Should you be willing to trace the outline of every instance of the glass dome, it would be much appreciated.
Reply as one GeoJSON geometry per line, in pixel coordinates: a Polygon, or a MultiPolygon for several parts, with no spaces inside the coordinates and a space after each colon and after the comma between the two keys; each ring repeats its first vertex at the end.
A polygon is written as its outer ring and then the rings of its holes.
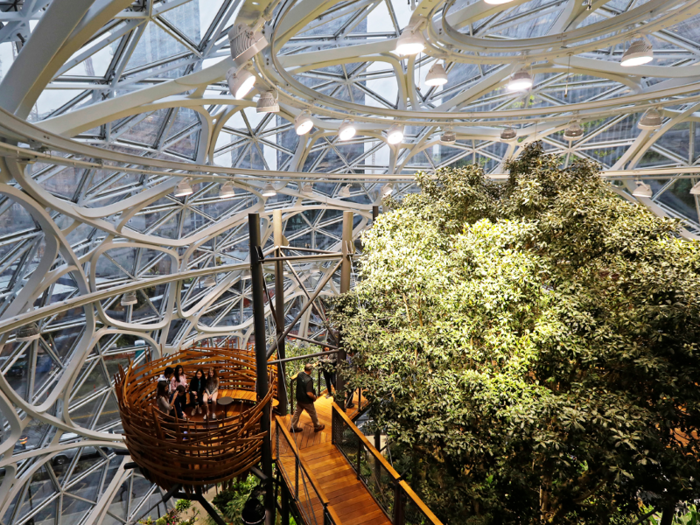
{"type": "MultiPolygon", "coordinates": [[[[503,3],[467,0],[281,2],[266,0],[44,0],[0,1],[0,268],[0,416],[3,425],[0,434],[0,523],[133,524],[162,504],[159,489],[122,465],[119,417],[112,384],[118,365],[164,355],[202,339],[232,340],[243,348],[253,340],[246,214],[261,213],[265,248],[272,246],[272,212],[281,209],[284,235],[291,246],[339,251],[343,211],[355,212],[355,237],[369,224],[388,187],[395,197],[414,190],[413,173],[476,163],[494,180],[505,179],[504,161],[519,154],[526,144],[538,139],[567,166],[577,159],[596,161],[621,197],[682,221],[687,239],[700,235],[698,195],[689,192],[699,179],[700,2],[686,0],[612,1],[515,0],[503,3]],[[650,44],[653,60],[642,65],[621,66],[623,54],[640,37],[650,44]],[[254,75],[254,87],[240,100],[231,95],[226,77],[231,69],[254,75]],[[407,29],[424,42],[421,53],[398,55],[397,38],[407,29]],[[656,129],[640,129],[637,122],[651,107],[659,111],[663,123],[656,129]],[[426,85],[426,76],[436,62],[444,66],[448,81],[438,86],[426,85]],[[508,90],[510,78],[523,69],[534,83],[523,91],[508,90]],[[257,112],[258,97],[273,90],[280,111],[257,112]],[[298,135],[293,122],[304,111],[314,123],[309,133],[298,135]],[[41,335],[31,340],[17,338],[16,330],[35,321],[41,335]],[[341,142],[337,134],[344,121],[352,121],[357,133],[341,142]],[[571,141],[563,134],[573,120],[581,125],[582,135],[571,141]],[[635,198],[636,180],[649,185],[651,197],[635,198]],[[386,135],[392,126],[404,132],[397,144],[386,135]],[[502,139],[502,131],[513,128],[516,138],[502,139]]],[[[287,316],[292,319],[331,268],[325,263],[306,263],[286,275],[287,316]]],[[[324,309],[319,305],[293,331],[304,338],[321,339],[326,333],[324,309]]],[[[330,279],[320,296],[338,293],[338,280],[330,279]]]]}

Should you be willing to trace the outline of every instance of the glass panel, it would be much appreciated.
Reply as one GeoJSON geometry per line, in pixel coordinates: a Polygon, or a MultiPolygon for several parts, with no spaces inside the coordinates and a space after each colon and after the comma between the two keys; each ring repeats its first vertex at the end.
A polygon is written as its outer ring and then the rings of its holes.
{"type": "Polygon", "coordinates": [[[389,517],[393,516],[394,508],[395,485],[393,478],[379,460],[363,445],[361,452],[360,467],[360,476],[370,493],[389,517]]]}
{"type": "Polygon", "coordinates": [[[408,525],[431,525],[432,522],[425,515],[422,511],[412,500],[408,499],[405,504],[404,512],[405,524],[408,525]]]}

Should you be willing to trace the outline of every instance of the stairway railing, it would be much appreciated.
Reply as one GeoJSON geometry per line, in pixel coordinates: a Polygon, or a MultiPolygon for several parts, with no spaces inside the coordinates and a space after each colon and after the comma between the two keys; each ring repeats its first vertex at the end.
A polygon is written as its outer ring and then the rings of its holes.
{"type": "Polygon", "coordinates": [[[291,496],[304,519],[307,525],[340,525],[340,521],[335,513],[329,506],[329,500],[324,494],[306,462],[301,456],[293,438],[287,429],[284,420],[276,416],[275,434],[277,458],[275,458],[276,464],[284,477],[291,496]]]}
{"type": "Polygon", "coordinates": [[[442,523],[428,508],[383,456],[370,442],[337,404],[332,404],[332,440],[356,472],[357,476],[389,518],[393,525],[442,525],[442,523]]]}

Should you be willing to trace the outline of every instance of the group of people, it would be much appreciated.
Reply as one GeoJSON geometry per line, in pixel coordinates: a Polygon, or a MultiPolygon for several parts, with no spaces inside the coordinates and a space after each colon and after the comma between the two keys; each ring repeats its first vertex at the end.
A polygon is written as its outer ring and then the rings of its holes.
{"type": "Polygon", "coordinates": [[[189,382],[182,365],[178,365],[174,368],[166,367],[163,373],[158,379],[156,402],[158,408],[161,412],[173,416],[177,415],[179,419],[188,420],[186,410],[191,409],[190,416],[192,417],[198,414],[202,414],[202,406],[205,410],[204,420],[217,418],[215,410],[219,387],[219,380],[216,369],[212,367],[207,370],[206,375],[202,368],[196,370],[194,375],[189,382]]]}

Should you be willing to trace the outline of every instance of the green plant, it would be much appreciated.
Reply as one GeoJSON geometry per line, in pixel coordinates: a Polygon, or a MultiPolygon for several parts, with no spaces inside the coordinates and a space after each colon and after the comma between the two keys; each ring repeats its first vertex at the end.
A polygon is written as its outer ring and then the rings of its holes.
{"type": "Polygon", "coordinates": [[[192,504],[190,500],[186,499],[178,499],[175,506],[175,509],[177,513],[181,513],[186,511],[190,508],[192,504]]]}
{"type": "MultiPolygon", "coordinates": [[[[241,523],[241,514],[244,505],[254,488],[258,485],[258,481],[256,477],[252,475],[248,475],[244,481],[235,480],[231,487],[218,493],[211,501],[224,518],[230,522],[236,524],[241,523]]],[[[209,518],[208,523],[211,525],[215,522],[209,518]]]]}
{"type": "Polygon", "coordinates": [[[387,430],[397,468],[443,520],[454,523],[576,524],[609,522],[611,516],[637,516],[640,496],[660,509],[700,497],[700,389],[696,388],[700,370],[700,246],[679,238],[678,222],[656,217],[645,208],[621,200],[599,176],[596,164],[580,161],[565,170],[536,143],[527,147],[519,159],[509,163],[510,177],[504,185],[489,181],[476,165],[438,170],[435,176],[417,175],[423,193],[388,202],[391,211],[381,216],[363,238],[364,253],[358,287],[336,300],[332,317],[350,351],[356,352],[354,371],[347,370],[350,388],[365,387],[376,424],[387,430]]]}

